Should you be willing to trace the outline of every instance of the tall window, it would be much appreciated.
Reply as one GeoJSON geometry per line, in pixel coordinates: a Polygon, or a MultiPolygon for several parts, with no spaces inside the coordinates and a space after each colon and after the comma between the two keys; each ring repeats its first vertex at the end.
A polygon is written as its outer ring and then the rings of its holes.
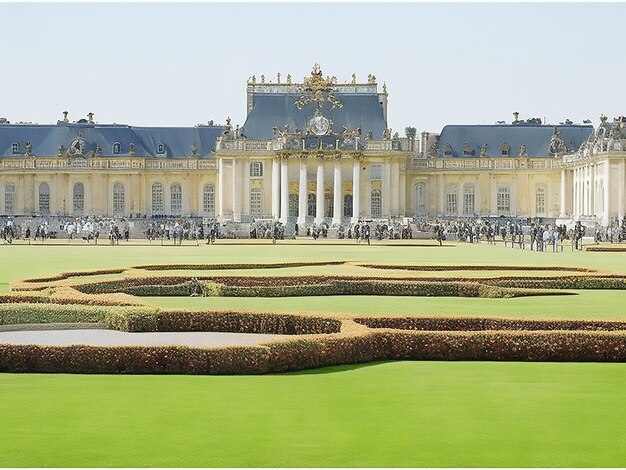
{"type": "Polygon", "coordinates": [[[84,186],[82,182],[74,183],[73,190],[73,213],[80,214],[84,212],[84,186]]]}
{"type": "Polygon", "coordinates": [[[252,188],[250,191],[250,216],[257,218],[262,216],[262,193],[260,188],[252,188]]]}
{"type": "Polygon", "coordinates": [[[299,212],[299,206],[298,195],[296,194],[289,194],[289,216],[292,217],[297,217],[299,212]]]}
{"type": "Polygon", "coordinates": [[[418,183],[415,187],[415,215],[426,215],[426,183],[418,183]]]}
{"type": "Polygon", "coordinates": [[[446,214],[451,216],[453,215],[457,215],[457,184],[451,184],[446,187],[446,214]]]}
{"type": "Polygon", "coordinates": [[[470,183],[465,183],[463,187],[463,215],[468,216],[475,214],[475,188],[474,184],[470,183]]]}
{"type": "Polygon", "coordinates": [[[263,175],[263,169],[262,162],[251,162],[250,165],[250,177],[262,177],[263,175]]]}
{"type": "Polygon", "coordinates": [[[509,215],[511,211],[511,205],[510,190],[508,186],[499,186],[497,194],[497,211],[498,215],[509,215]]]}
{"type": "Polygon", "coordinates": [[[113,185],[113,215],[123,215],[125,211],[125,189],[122,183],[118,182],[113,185]]]}
{"type": "Polygon", "coordinates": [[[378,164],[375,164],[370,166],[371,178],[371,180],[381,180],[382,178],[382,165],[378,164]]]}
{"type": "Polygon", "coordinates": [[[121,152],[121,144],[118,142],[114,142],[112,150],[113,150],[113,154],[120,154],[121,152]]]}
{"type": "Polygon", "coordinates": [[[316,216],[316,194],[313,193],[309,193],[307,197],[307,215],[310,216],[316,216]]]}
{"type": "Polygon", "coordinates": [[[371,213],[372,217],[381,217],[382,213],[382,202],[381,191],[377,189],[371,190],[371,213]]]}
{"type": "Polygon", "coordinates": [[[171,201],[171,213],[177,215],[182,213],[182,186],[178,183],[173,183],[170,189],[171,201]]]}
{"type": "Polygon", "coordinates": [[[209,215],[215,215],[215,186],[212,184],[206,184],[203,189],[203,210],[204,214],[209,215]]]}
{"type": "Polygon", "coordinates": [[[16,188],[15,183],[7,183],[5,187],[5,214],[14,214],[15,210],[16,188]]]}
{"type": "Polygon", "coordinates": [[[39,186],[38,202],[39,210],[39,214],[50,214],[50,188],[48,182],[42,182],[39,186]]]}
{"type": "Polygon", "coordinates": [[[353,196],[348,194],[347,193],[344,197],[344,213],[344,217],[350,217],[352,216],[353,208],[353,196]]]}
{"type": "Polygon", "coordinates": [[[162,214],[165,212],[164,201],[164,194],[163,185],[159,182],[155,182],[152,186],[152,214],[162,214]]]}
{"type": "Polygon", "coordinates": [[[19,143],[15,143],[15,142],[11,144],[11,153],[14,154],[19,154],[20,148],[20,147],[19,143]]]}
{"type": "Polygon", "coordinates": [[[542,186],[538,186],[536,189],[536,216],[545,216],[546,210],[546,189],[542,186]]]}
{"type": "Polygon", "coordinates": [[[325,217],[332,217],[334,208],[333,195],[330,193],[325,193],[324,200],[324,211],[325,217]]]}

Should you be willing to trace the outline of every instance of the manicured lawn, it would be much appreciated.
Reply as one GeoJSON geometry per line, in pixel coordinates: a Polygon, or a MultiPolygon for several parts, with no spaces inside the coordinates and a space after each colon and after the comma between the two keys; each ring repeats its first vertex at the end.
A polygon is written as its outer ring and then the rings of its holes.
{"type": "Polygon", "coordinates": [[[230,377],[3,375],[0,380],[0,466],[96,466],[165,467],[169,466],[278,467],[388,466],[417,467],[455,466],[502,467],[622,467],[626,462],[626,427],[622,424],[626,409],[623,394],[626,387],[626,364],[480,363],[405,362],[376,364],[363,367],[338,367],[305,373],[268,376],[230,377]]]}
{"type": "MultiPolygon", "coordinates": [[[[337,367],[291,374],[260,376],[116,376],[0,374],[0,467],[60,467],[212,467],[295,467],[426,467],[449,466],[478,467],[626,467],[626,426],[622,425],[625,414],[626,364],[395,362],[349,367],[337,367]]],[[[13,280],[68,271],[163,263],[276,262],[303,260],[350,260],[381,263],[558,265],[591,267],[614,273],[626,273],[626,253],[537,253],[484,245],[429,246],[296,245],[285,243],[263,245],[167,246],[1,246],[0,292],[13,280]]],[[[157,298],[145,299],[167,307],[222,308],[398,315],[423,314],[571,318],[624,318],[625,291],[580,291],[578,296],[489,299],[401,297],[310,297],[267,299],[241,298],[157,298]]],[[[328,274],[328,268],[294,268],[295,274],[328,274]]],[[[278,275],[278,271],[266,270],[265,275],[278,275]]]]}

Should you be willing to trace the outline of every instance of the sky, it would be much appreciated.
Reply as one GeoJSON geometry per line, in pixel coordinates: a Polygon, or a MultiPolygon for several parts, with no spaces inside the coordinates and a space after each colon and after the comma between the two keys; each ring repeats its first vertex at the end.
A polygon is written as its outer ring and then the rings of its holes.
{"type": "Polygon", "coordinates": [[[222,124],[230,115],[233,124],[243,124],[246,117],[246,81],[252,74],[275,82],[277,72],[301,82],[317,61],[325,75],[336,76],[340,82],[349,82],[354,72],[362,83],[370,72],[377,77],[380,88],[385,81],[389,93],[388,126],[402,134],[408,125],[419,131],[439,132],[445,124],[491,124],[501,120],[510,122],[516,110],[522,119],[541,117],[554,124],[570,119],[577,123],[590,118],[596,126],[601,112],[610,117],[626,114],[626,58],[622,41],[626,3],[395,3],[0,3],[0,116],[12,122],[55,123],[67,109],[70,120],[79,120],[92,111],[96,122],[149,126],[191,126],[211,120],[222,124]]]}

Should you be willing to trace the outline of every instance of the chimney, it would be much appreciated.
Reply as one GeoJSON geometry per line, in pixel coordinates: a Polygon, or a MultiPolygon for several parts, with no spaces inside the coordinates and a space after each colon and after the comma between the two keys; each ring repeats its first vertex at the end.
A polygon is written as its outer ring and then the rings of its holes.
{"type": "Polygon", "coordinates": [[[68,113],[69,115],[68,111],[64,111],[63,114],[64,118],[63,121],[65,122],[69,122],[68,117],[68,113]]]}
{"type": "Polygon", "coordinates": [[[94,113],[91,112],[87,114],[88,118],[88,122],[89,124],[93,124],[94,123],[93,120],[94,113]]]}

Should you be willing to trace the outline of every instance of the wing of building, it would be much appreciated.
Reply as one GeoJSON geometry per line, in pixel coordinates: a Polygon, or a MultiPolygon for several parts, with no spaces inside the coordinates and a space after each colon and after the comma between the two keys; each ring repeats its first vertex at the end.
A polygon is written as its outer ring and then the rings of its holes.
{"type": "Polygon", "coordinates": [[[380,88],[374,76],[339,84],[335,77],[324,77],[318,65],[300,83],[292,83],[291,76],[273,83],[253,76],[247,82],[247,117],[244,124],[200,125],[193,127],[143,127],[95,123],[92,115],[73,123],[66,116],[54,125],[14,124],[0,119],[0,213],[4,215],[50,215],[195,216],[246,223],[256,219],[278,219],[287,224],[344,224],[367,218],[504,216],[572,219],[583,216],[595,216],[605,225],[624,214],[626,139],[623,117],[610,122],[604,117],[596,131],[590,124],[563,123],[549,126],[538,119],[519,120],[516,113],[513,122],[490,125],[447,125],[438,134],[423,132],[420,141],[394,133],[387,122],[387,85],[380,88]]]}

